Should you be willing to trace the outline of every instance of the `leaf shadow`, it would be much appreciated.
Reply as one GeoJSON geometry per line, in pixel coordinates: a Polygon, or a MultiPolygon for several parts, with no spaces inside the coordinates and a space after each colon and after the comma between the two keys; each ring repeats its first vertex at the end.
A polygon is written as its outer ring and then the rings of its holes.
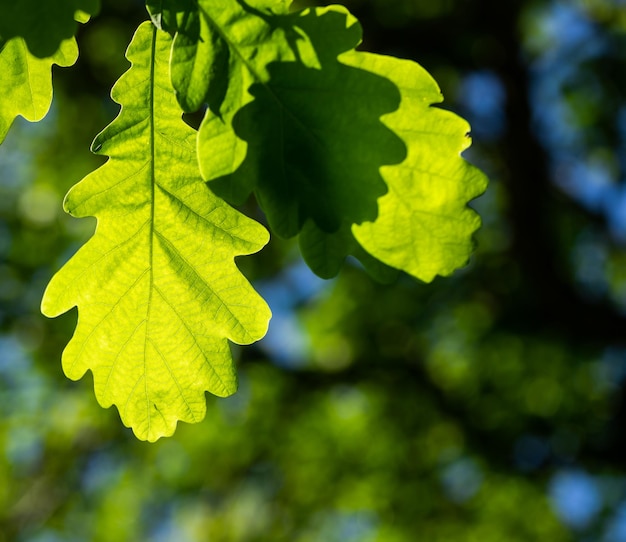
{"type": "MultiPolygon", "coordinates": [[[[335,9],[305,10],[300,14],[277,15],[254,12],[265,19],[275,31],[284,32],[296,57],[296,61],[274,62],[268,64],[269,82],[252,84],[248,91],[255,98],[235,114],[233,122],[235,133],[248,144],[246,158],[234,173],[211,181],[209,185],[216,194],[227,199],[233,188],[232,184],[252,187],[273,231],[284,238],[298,234],[309,218],[325,233],[337,232],[346,222],[358,224],[375,220],[378,214],[377,200],[389,190],[380,173],[381,166],[398,164],[406,158],[407,150],[403,141],[381,121],[381,117],[399,109],[401,97],[398,87],[387,78],[341,63],[338,56],[354,49],[361,39],[361,27],[345,10],[335,9]]],[[[244,7],[243,0],[236,0],[244,7]]]]}

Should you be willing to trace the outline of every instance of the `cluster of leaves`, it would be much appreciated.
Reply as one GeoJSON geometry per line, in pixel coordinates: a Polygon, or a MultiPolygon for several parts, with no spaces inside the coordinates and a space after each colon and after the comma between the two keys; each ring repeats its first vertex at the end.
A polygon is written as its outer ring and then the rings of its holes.
{"type": "MultiPolygon", "coordinates": [[[[93,140],[92,151],[110,159],[69,191],[64,206],[75,217],[96,216],[97,232],[52,279],[42,301],[42,313],[53,317],[78,306],[79,318],[75,334],[62,355],[66,375],[75,380],[92,370],[97,400],[104,408],[116,404],[123,422],[140,438],[152,441],[174,432],[178,420],[197,422],[206,414],[205,390],[222,397],[235,392],[236,378],[228,341],[246,345],[264,336],[272,313],[238,269],[233,258],[259,251],[270,239],[266,228],[234,209],[254,193],[272,232],[281,237],[298,236],[303,257],[318,276],[333,277],[348,254],[357,258],[375,279],[387,281],[400,269],[424,281],[449,274],[468,260],[479,218],[466,204],[485,189],[485,177],[459,155],[470,143],[466,121],[432,105],[441,101],[439,89],[428,73],[414,62],[357,51],[362,32],[356,19],[340,5],[290,12],[290,0],[147,0],[151,20],[139,26],[126,53],[132,67],[114,85],[111,97],[122,107],[118,117],[93,140]],[[205,111],[198,131],[184,123],[183,113],[205,111]]],[[[51,65],[69,66],[76,60],[75,21],[84,22],[99,9],[95,0],[65,0],[50,7],[44,3],[0,1],[3,80],[0,107],[0,141],[17,115],[38,121],[49,109],[52,95],[51,65]]]]}

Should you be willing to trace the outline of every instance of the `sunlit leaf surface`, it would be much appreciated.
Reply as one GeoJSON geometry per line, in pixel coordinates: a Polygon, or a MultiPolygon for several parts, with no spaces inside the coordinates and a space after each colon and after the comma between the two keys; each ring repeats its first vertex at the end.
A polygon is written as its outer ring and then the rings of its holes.
{"type": "Polygon", "coordinates": [[[400,269],[424,281],[430,281],[437,275],[447,275],[467,263],[474,246],[472,235],[480,225],[480,217],[466,204],[485,190],[487,179],[480,171],[462,158],[459,154],[470,145],[469,126],[464,120],[450,112],[431,106],[442,99],[435,81],[416,63],[389,57],[360,53],[343,56],[342,61],[355,66],[364,66],[396,83],[402,95],[401,105],[398,110],[384,119],[385,124],[401,137],[407,146],[407,158],[400,164],[382,168],[382,174],[388,186],[388,193],[378,200],[378,215],[376,219],[352,226],[353,235],[366,251],[387,265],[400,269]]]}
{"type": "Polygon", "coordinates": [[[88,370],[93,371],[96,396],[104,407],[117,404],[122,420],[139,438],[153,441],[174,431],[177,421],[198,422],[205,414],[205,389],[222,397],[235,392],[236,380],[227,339],[244,345],[263,337],[267,328],[270,310],[235,266],[233,257],[258,251],[269,239],[263,227],[237,212],[211,193],[199,176],[195,150],[196,132],[184,123],[166,70],[171,41],[168,35],[146,23],[139,28],[126,54],[133,65],[113,88],[112,97],[123,106],[119,116],[94,141],[93,150],[111,157],[109,161],[73,188],[66,197],[65,208],[72,216],[96,216],[99,220],[95,235],[52,280],[44,296],[42,308],[45,315],[56,316],[78,305],[79,314],[76,332],[63,354],[63,367],[69,378],[78,379],[88,370]]]}

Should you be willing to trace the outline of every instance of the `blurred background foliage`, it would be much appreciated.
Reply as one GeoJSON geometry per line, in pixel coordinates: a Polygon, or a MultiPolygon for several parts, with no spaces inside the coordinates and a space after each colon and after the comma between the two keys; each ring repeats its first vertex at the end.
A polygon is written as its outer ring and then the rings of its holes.
{"type": "Polygon", "coordinates": [[[472,122],[474,143],[466,157],[486,172],[492,181],[486,194],[473,203],[483,217],[476,254],[467,268],[426,286],[404,276],[391,286],[379,286],[350,262],[335,281],[315,279],[302,263],[293,242],[274,239],[265,252],[239,262],[275,311],[269,335],[256,346],[236,350],[241,390],[226,401],[210,397],[204,423],[180,426],[175,436],[152,445],[136,441],[113,409],[101,410],[93,397],[91,376],[76,384],[64,379],[59,354],[71,335],[76,314],[49,321],[39,314],[40,297],[49,278],[93,231],[93,219],[73,220],[61,212],[63,193],[103,161],[89,153],[89,142],[118,112],[107,92],[127,66],[123,53],[137,24],[147,17],[141,1],[104,0],[101,14],[79,30],[81,57],[75,68],[55,71],[55,101],[50,115],[39,125],[17,122],[0,150],[0,542],[148,541],[161,542],[375,542],[626,541],[626,1],[617,0],[345,0],[364,25],[363,49],[417,60],[437,78],[446,99],[443,105],[472,122]]]}

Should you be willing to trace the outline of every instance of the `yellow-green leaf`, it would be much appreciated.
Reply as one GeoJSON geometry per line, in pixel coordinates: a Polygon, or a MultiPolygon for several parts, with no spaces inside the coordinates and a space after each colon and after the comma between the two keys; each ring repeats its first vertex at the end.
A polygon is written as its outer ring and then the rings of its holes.
{"type": "Polygon", "coordinates": [[[437,275],[446,276],[467,263],[474,246],[472,235],[480,225],[480,217],[466,205],[486,189],[487,180],[482,172],[462,158],[461,154],[471,143],[468,123],[453,113],[431,106],[442,100],[438,86],[426,71],[414,62],[384,56],[361,53],[352,53],[341,58],[342,62],[361,67],[388,78],[400,89],[402,99],[399,109],[383,119],[384,123],[406,143],[408,155],[400,164],[382,167],[381,172],[389,191],[378,200],[378,215],[375,220],[352,225],[352,232],[362,247],[373,256],[388,265],[406,272],[428,283],[437,275]]]}
{"type": "Polygon", "coordinates": [[[99,8],[99,0],[63,0],[52,2],[42,2],[38,0],[0,0],[0,143],[3,141],[15,118],[19,115],[32,122],[41,120],[48,112],[52,99],[52,88],[51,69],[53,64],[65,67],[73,65],[78,57],[78,50],[74,36],[78,22],[86,22],[99,8]]]}
{"type": "Polygon", "coordinates": [[[63,41],[58,49],[52,56],[44,58],[38,58],[30,53],[23,38],[15,37],[5,42],[0,51],[0,106],[0,143],[3,141],[15,118],[19,115],[32,122],[41,120],[47,113],[51,104],[53,91],[52,87],[51,68],[54,63],[60,66],[72,66],[78,57],[78,49],[74,38],[63,41]]]}
{"type": "Polygon", "coordinates": [[[44,295],[41,311],[52,317],[78,306],[77,330],[63,353],[63,368],[69,378],[80,379],[88,369],[93,372],[96,397],[103,407],[116,404],[123,422],[140,438],[152,441],[174,432],[177,421],[198,422],[205,414],[205,390],[223,397],[233,393],[237,385],[228,340],[245,345],[265,335],[270,315],[268,308],[235,265],[233,257],[258,251],[269,239],[265,229],[216,198],[200,178],[196,156],[196,132],[181,120],[182,113],[170,84],[167,66],[172,38],[145,22],[138,30],[126,54],[132,65],[114,86],[112,98],[123,106],[119,115],[94,141],[93,150],[111,157],[106,164],[88,176],[68,193],[64,208],[74,216],[97,216],[97,232],[53,278],[44,295]]]}

